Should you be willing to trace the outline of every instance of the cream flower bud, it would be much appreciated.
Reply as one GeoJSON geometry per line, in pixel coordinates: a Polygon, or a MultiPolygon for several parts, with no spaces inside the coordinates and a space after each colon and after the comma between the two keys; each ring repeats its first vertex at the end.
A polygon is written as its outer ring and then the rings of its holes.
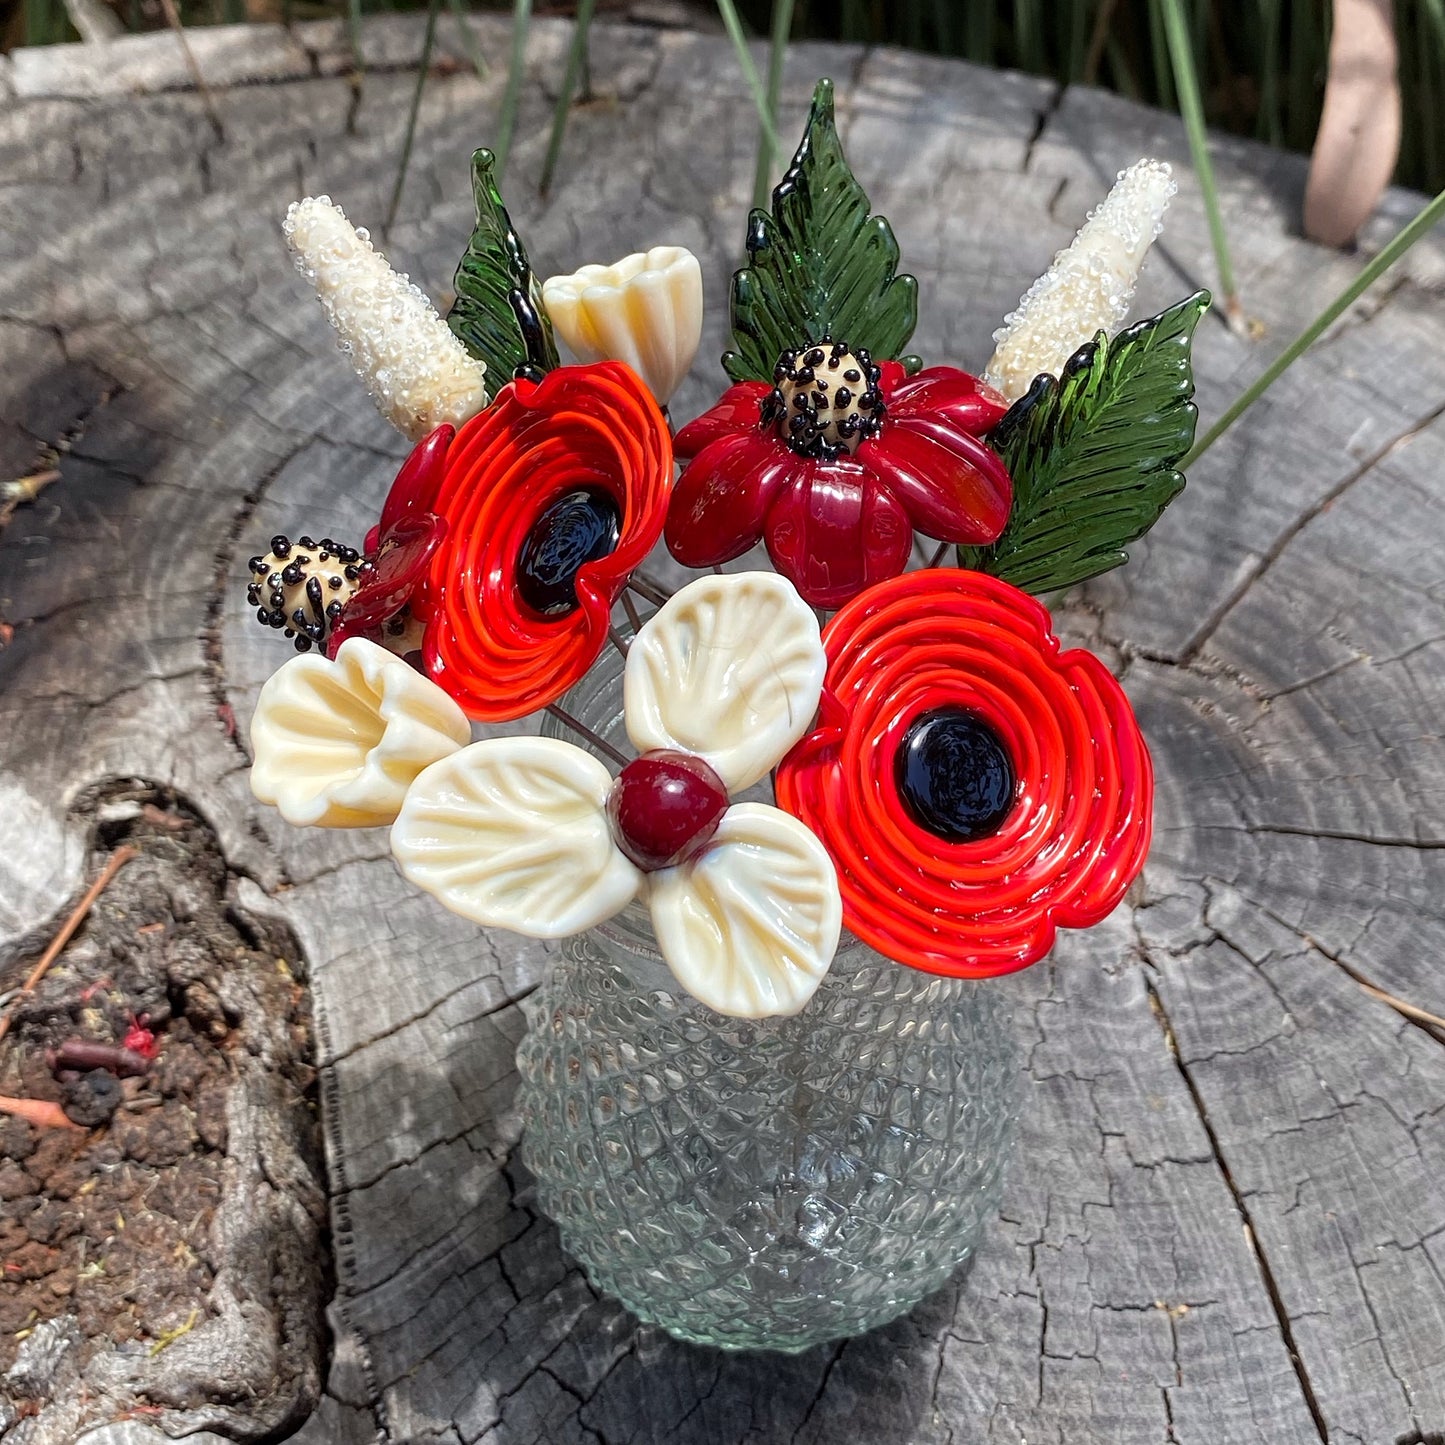
{"type": "Polygon", "coordinates": [[[313,653],[292,658],[270,677],[261,690],[250,731],[254,759],[250,779],[254,796],[277,807],[286,821],[296,826],[361,827],[389,824],[396,818],[410,784],[431,764],[451,755],[470,741],[470,723],[449,695],[388,650],[361,637],[343,641],[333,661],[313,653]]]}
{"type": "Polygon", "coordinates": [[[666,404],[687,373],[700,343],[703,311],[701,268],[695,256],[680,246],[657,246],[647,252],[630,255],[610,266],[586,265],[572,275],[552,277],[543,284],[543,305],[554,326],[580,361],[586,363],[610,359],[625,362],[642,377],[661,406],[666,404]]]}
{"type": "Polygon", "coordinates": [[[1112,332],[1126,317],[1145,254],[1162,229],[1163,212],[1177,189],[1168,164],[1145,159],[1122,171],[1105,200],[1092,212],[1070,246],[1058,252],[1048,271],[1034,282],[994,336],[997,347],[983,377],[1012,401],[1022,396],[1039,373],[1057,374],[1072,354],[1101,330],[1112,332]]]}
{"type": "Polygon", "coordinates": [[[390,267],[384,256],[374,250],[366,230],[353,228],[341,208],[323,196],[293,202],[282,226],[299,272],[314,285],[330,325],[382,415],[412,440],[419,440],[444,423],[460,424],[487,406],[484,363],[472,357],[443,321],[421,289],[390,267]]]}

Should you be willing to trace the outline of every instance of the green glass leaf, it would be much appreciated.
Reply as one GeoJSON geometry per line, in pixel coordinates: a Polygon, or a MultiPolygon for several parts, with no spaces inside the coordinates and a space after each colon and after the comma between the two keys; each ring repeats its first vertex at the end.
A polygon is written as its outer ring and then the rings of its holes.
{"type": "Polygon", "coordinates": [[[456,299],[446,322],[468,351],[486,365],[489,391],[494,392],[519,373],[536,379],[559,364],[550,324],[541,303],[541,286],[531,269],[524,246],[514,230],[495,179],[495,158],[489,150],[477,149],[472,157],[472,179],[476,210],[476,224],[455,276],[456,299]]]}
{"type": "Polygon", "coordinates": [[[899,248],[886,218],[870,214],[868,199],[847,164],[835,125],[833,83],[825,78],[817,84],[805,135],[786,174],[773,192],[771,212],[759,208],[750,212],[747,241],[749,264],[734,274],[731,296],[732,349],[722,362],[732,380],[771,380],[779,354],[802,343],[830,339],[868,350],[875,361],[900,358],[910,370],[918,369],[918,358],[900,356],[917,322],[917,280],[897,273],[899,248]]]}
{"type": "Polygon", "coordinates": [[[959,565],[996,575],[1033,594],[1049,593],[1088,579],[1127,562],[1126,547],[1146,533],[1186,483],[1176,465],[1191,447],[1197,422],[1191,359],[1192,334],[1212,298],[1203,290],[1157,315],[1137,323],[1110,340],[1104,333],[1080,348],[1065,365],[1060,378],[1042,374],[990,434],[989,442],[1007,464],[1014,482],[1014,500],[1009,522],[998,541],[987,547],[959,547],[959,565]]]}

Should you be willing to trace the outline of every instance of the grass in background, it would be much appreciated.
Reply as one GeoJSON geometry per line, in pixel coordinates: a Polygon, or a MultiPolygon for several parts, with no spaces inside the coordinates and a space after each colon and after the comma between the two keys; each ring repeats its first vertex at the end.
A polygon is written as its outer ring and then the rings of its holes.
{"type": "MultiPolygon", "coordinates": [[[[1075,82],[1103,85],[1131,98],[1178,111],[1180,98],[1170,53],[1165,0],[802,0],[775,6],[772,0],[725,0],[720,12],[753,37],[768,37],[783,10],[791,36],[897,44],[1075,82]]],[[[1329,41],[1329,5],[1323,0],[1174,0],[1181,12],[1198,79],[1204,118],[1209,127],[1308,152],[1318,127],[1329,41]]],[[[1432,194],[1445,187],[1445,0],[1394,0],[1406,123],[1396,180],[1432,194]]],[[[176,0],[184,25],[340,17],[354,26],[362,14],[427,8],[430,0],[176,0]]],[[[78,39],[62,0],[0,0],[0,49],[78,39]]],[[[106,0],[127,29],[158,29],[166,23],[160,0],[106,0]]],[[[530,12],[530,0],[447,0],[455,17],[480,10],[530,12]]],[[[545,5],[545,13],[575,14],[578,0],[545,5]]],[[[773,94],[754,73],[760,109],[773,94]]]]}

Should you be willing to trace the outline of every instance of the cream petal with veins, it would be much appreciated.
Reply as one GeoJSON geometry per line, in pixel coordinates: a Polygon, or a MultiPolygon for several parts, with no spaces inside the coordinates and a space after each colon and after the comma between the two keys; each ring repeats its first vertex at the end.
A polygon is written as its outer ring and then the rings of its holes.
{"type": "Polygon", "coordinates": [[[826,662],[816,615],[786,579],[770,571],[703,576],[680,590],[642,628],[629,651],[624,674],[625,719],[628,733],[639,752],[662,748],[679,749],[703,757],[734,794],[761,780],[808,730],[818,706],[826,662]]]}
{"type": "Polygon", "coordinates": [[[437,686],[390,652],[363,638],[344,641],[333,661],[314,653],[293,658],[273,673],[261,690],[250,731],[254,760],[249,780],[256,798],[276,806],[286,821],[298,826],[359,827],[386,825],[396,817],[410,784],[427,768],[469,742],[471,726],[459,707],[437,686]]]}
{"type": "Polygon", "coordinates": [[[460,915],[485,926],[501,927],[533,937],[558,938],[581,932],[613,916],[637,894],[644,877],[615,846],[604,808],[613,780],[604,765],[581,749],[560,740],[529,735],[480,740],[427,769],[410,789],[391,833],[392,850],[405,877],[460,915]]]}
{"type": "Polygon", "coordinates": [[[611,265],[586,265],[571,275],[551,277],[543,285],[543,304],[553,325],[579,360],[585,363],[610,359],[624,362],[641,376],[660,404],[664,406],[688,372],[700,343],[703,312],[701,269],[696,257],[680,246],[657,246],[645,253],[634,253],[611,265]]]}
{"type": "Polygon", "coordinates": [[[662,954],[682,987],[716,1012],[733,1017],[758,1018],[795,1014],[806,1005],[830,967],[841,933],[842,907],[835,868],[823,845],[807,827],[781,810],[764,804],[742,803],[730,807],[708,847],[692,861],[649,875],[649,898],[654,928],[662,954]]]}

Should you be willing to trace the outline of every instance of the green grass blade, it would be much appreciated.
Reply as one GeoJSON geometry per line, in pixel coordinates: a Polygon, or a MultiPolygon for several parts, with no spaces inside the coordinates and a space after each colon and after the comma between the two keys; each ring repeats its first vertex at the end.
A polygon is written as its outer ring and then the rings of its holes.
{"type": "MultiPolygon", "coordinates": [[[[785,59],[793,21],[794,0],[774,0],[773,6],[766,90],[767,108],[776,134],[785,59]]],[[[766,206],[771,178],[778,160],[777,150],[764,135],[760,140],[754,190],[754,207],[766,206]]]]}
{"type": "MultiPolygon", "coordinates": [[[[464,48],[479,80],[484,80],[489,73],[489,68],[470,20],[461,0],[448,0],[448,5],[453,17],[464,48]]],[[[360,0],[352,0],[359,5],[360,0]]]]}
{"type": "Polygon", "coordinates": [[[383,234],[389,234],[397,215],[409,165],[419,111],[433,48],[440,0],[430,0],[417,79],[414,90],[397,173],[383,229],[383,234]]]}
{"type": "Polygon", "coordinates": [[[1226,320],[1234,331],[1242,333],[1244,329],[1243,311],[1238,295],[1210,157],[1202,103],[1197,78],[1192,40],[1182,8],[1182,0],[1159,0],[1180,108],[1186,126],[1193,163],[1201,189],[1219,276],[1221,297],[1226,320]]]}
{"type": "Polygon", "coordinates": [[[1185,471],[1243,415],[1246,410],[1386,271],[1445,216],[1445,191],[1442,191],[1386,246],[1364,267],[1356,278],[1287,346],[1276,359],[1231,405],[1195,446],[1180,465],[1185,471]]]}
{"type": "Polygon", "coordinates": [[[764,142],[775,155],[782,149],[772,117],[769,111],[766,93],[750,54],[739,14],[733,0],[717,0],[717,7],[733,45],[746,82],[752,95],[762,129],[764,142]]]}
{"type": "Polygon", "coordinates": [[[543,196],[548,193],[559,156],[573,99],[583,67],[588,48],[588,39],[596,0],[579,0],[563,83],[554,111],[553,122],[539,187],[543,196]]]}
{"type": "Polygon", "coordinates": [[[507,82],[499,118],[496,144],[491,148],[495,157],[495,173],[499,182],[504,173],[514,133],[525,67],[525,51],[533,0],[514,0],[512,31],[507,82]]]}
{"type": "Polygon", "coordinates": [[[364,66],[361,29],[362,25],[362,0],[348,0],[348,37],[354,68],[357,76],[364,74],[364,66]]]}

